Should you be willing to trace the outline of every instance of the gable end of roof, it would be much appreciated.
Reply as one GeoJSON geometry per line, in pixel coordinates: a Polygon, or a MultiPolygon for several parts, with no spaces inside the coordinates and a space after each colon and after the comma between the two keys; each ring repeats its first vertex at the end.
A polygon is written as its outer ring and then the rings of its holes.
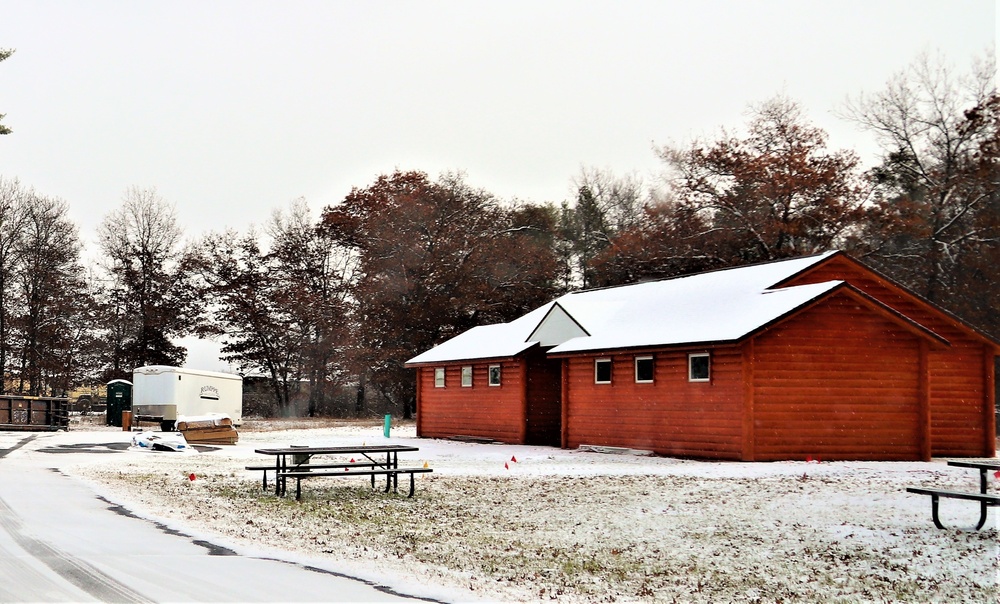
{"type": "MultiPolygon", "coordinates": [[[[753,331],[740,341],[755,336],[837,294],[845,294],[868,307],[882,316],[906,330],[938,347],[950,347],[951,343],[945,338],[934,331],[866,293],[847,282],[841,281],[836,287],[824,292],[805,303],[753,331]]],[[[775,292],[783,290],[768,290],[775,292]]]]}
{"type": "Polygon", "coordinates": [[[544,346],[552,346],[563,342],[572,337],[591,336],[590,332],[582,325],[556,300],[552,305],[530,334],[526,337],[525,342],[539,342],[544,346]],[[573,331],[577,331],[576,335],[563,334],[554,336],[560,341],[552,341],[542,337],[546,335],[546,328],[549,324],[549,320],[555,320],[560,317],[565,320],[564,327],[567,326],[573,331]]]}
{"type": "Polygon", "coordinates": [[[846,253],[838,250],[820,262],[807,267],[793,275],[789,276],[773,286],[780,287],[786,283],[836,259],[842,259],[862,269],[871,273],[891,287],[897,289],[906,295],[942,314],[947,319],[963,329],[970,331],[974,336],[983,341],[994,349],[995,354],[1000,355],[1000,342],[981,330],[950,311],[929,300],[876,269],[846,253]]]}

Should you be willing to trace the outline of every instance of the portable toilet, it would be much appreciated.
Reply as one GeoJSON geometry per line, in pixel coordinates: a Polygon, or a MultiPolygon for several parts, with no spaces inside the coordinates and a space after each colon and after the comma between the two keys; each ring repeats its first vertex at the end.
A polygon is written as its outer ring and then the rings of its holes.
{"type": "Polygon", "coordinates": [[[116,379],[107,383],[107,406],[106,425],[122,427],[122,411],[132,409],[132,392],[133,386],[132,382],[120,379],[116,379]]]}

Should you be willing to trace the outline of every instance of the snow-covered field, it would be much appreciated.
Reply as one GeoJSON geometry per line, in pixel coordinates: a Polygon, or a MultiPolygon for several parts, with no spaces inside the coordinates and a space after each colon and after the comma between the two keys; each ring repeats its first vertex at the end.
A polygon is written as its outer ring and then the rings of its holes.
{"type": "Polygon", "coordinates": [[[904,493],[907,486],[921,485],[968,490],[978,489],[978,472],[948,467],[943,463],[804,462],[760,463],[709,462],[570,451],[548,448],[416,439],[413,425],[394,428],[390,439],[384,439],[381,424],[357,424],[284,430],[272,425],[246,426],[237,445],[195,454],[130,451],[66,469],[98,484],[108,497],[146,515],[243,550],[287,550],[292,555],[325,558],[325,566],[418,595],[454,600],[597,602],[602,601],[907,601],[996,602],[1000,596],[997,509],[992,510],[985,530],[970,531],[978,516],[977,504],[943,500],[942,519],[953,529],[937,530],[930,520],[930,498],[904,493]],[[304,480],[302,502],[261,491],[260,472],[245,471],[244,465],[270,462],[252,451],[261,446],[382,444],[387,442],[419,446],[420,452],[401,455],[401,465],[428,463],[435,472],[418,476],[415,498],[370,491],[367,478],[304,480]]]}

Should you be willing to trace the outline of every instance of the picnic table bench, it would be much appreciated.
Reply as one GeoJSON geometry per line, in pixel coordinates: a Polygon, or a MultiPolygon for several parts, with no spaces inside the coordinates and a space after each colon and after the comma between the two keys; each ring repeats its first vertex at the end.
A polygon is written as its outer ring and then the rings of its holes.
{"type": "Polygon", "coordinates": [[[980,489],[979,493],[919,487],[908,487],[905,491],[916,494],[929,495],[931,499],[932,509],[932,519],[935,526],[940,529],[945,528],[939,519],[939,498],[950,498],[964,500],[976,501],[980,503],[980,517],[976,526],[976,530],[981,530],[987,521],[988,508],[1000,506],[1000,495],[988,494],[988,483],[987,472],[992,471],[1000,471],[1000,460],[973,461],[969,460],[947,461],[948,466],[978,469],[980,473],[980,489]]]}
{"type": "Polygon", "coordinates": [[[369,476],[374,490],[376,476],[386,476],[385,492],[398,492],[398,474],[410,474],[410,486],[408,497],[412,497],[415,489],[414,474],[432,472],[428,467],[399,467],[397,455],[401,452],[415,452],[420,448],[403,445],[377,445],[370,446],[326,447],[290,447],[255,449],[256,453],[273,456],[275,461],[269,465],[246,465],[247,470],[263,471],[262,489],[267,490],[267,472],[273,470],[275,474],[275,495],[284,496],[287,491],[287,480],[291,478],[296,480],[296,499],[301,499],[301,481],[308,478],[327,477],[369,476]],[[354,455],[364,458],[359,461],[324,463],[312,463],[313,456],[354,455]],[[372,457],[385,453],[385,459],[372,457]]]}

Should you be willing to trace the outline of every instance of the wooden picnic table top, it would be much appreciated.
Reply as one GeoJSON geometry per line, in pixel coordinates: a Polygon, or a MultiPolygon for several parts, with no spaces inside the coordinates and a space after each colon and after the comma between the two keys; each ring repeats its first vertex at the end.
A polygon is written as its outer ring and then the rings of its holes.
{"type": "Polygon", "coordinates": [[[361,446],[348,446],[324,447],[304,446],[255,449],[256,453],[268,455],[291,455],[300,454],[310,455],[333,454],[353,454],[376,453],[409,452],[418,451],[418,447],[406,445],[363,445],[361,446]]]}

